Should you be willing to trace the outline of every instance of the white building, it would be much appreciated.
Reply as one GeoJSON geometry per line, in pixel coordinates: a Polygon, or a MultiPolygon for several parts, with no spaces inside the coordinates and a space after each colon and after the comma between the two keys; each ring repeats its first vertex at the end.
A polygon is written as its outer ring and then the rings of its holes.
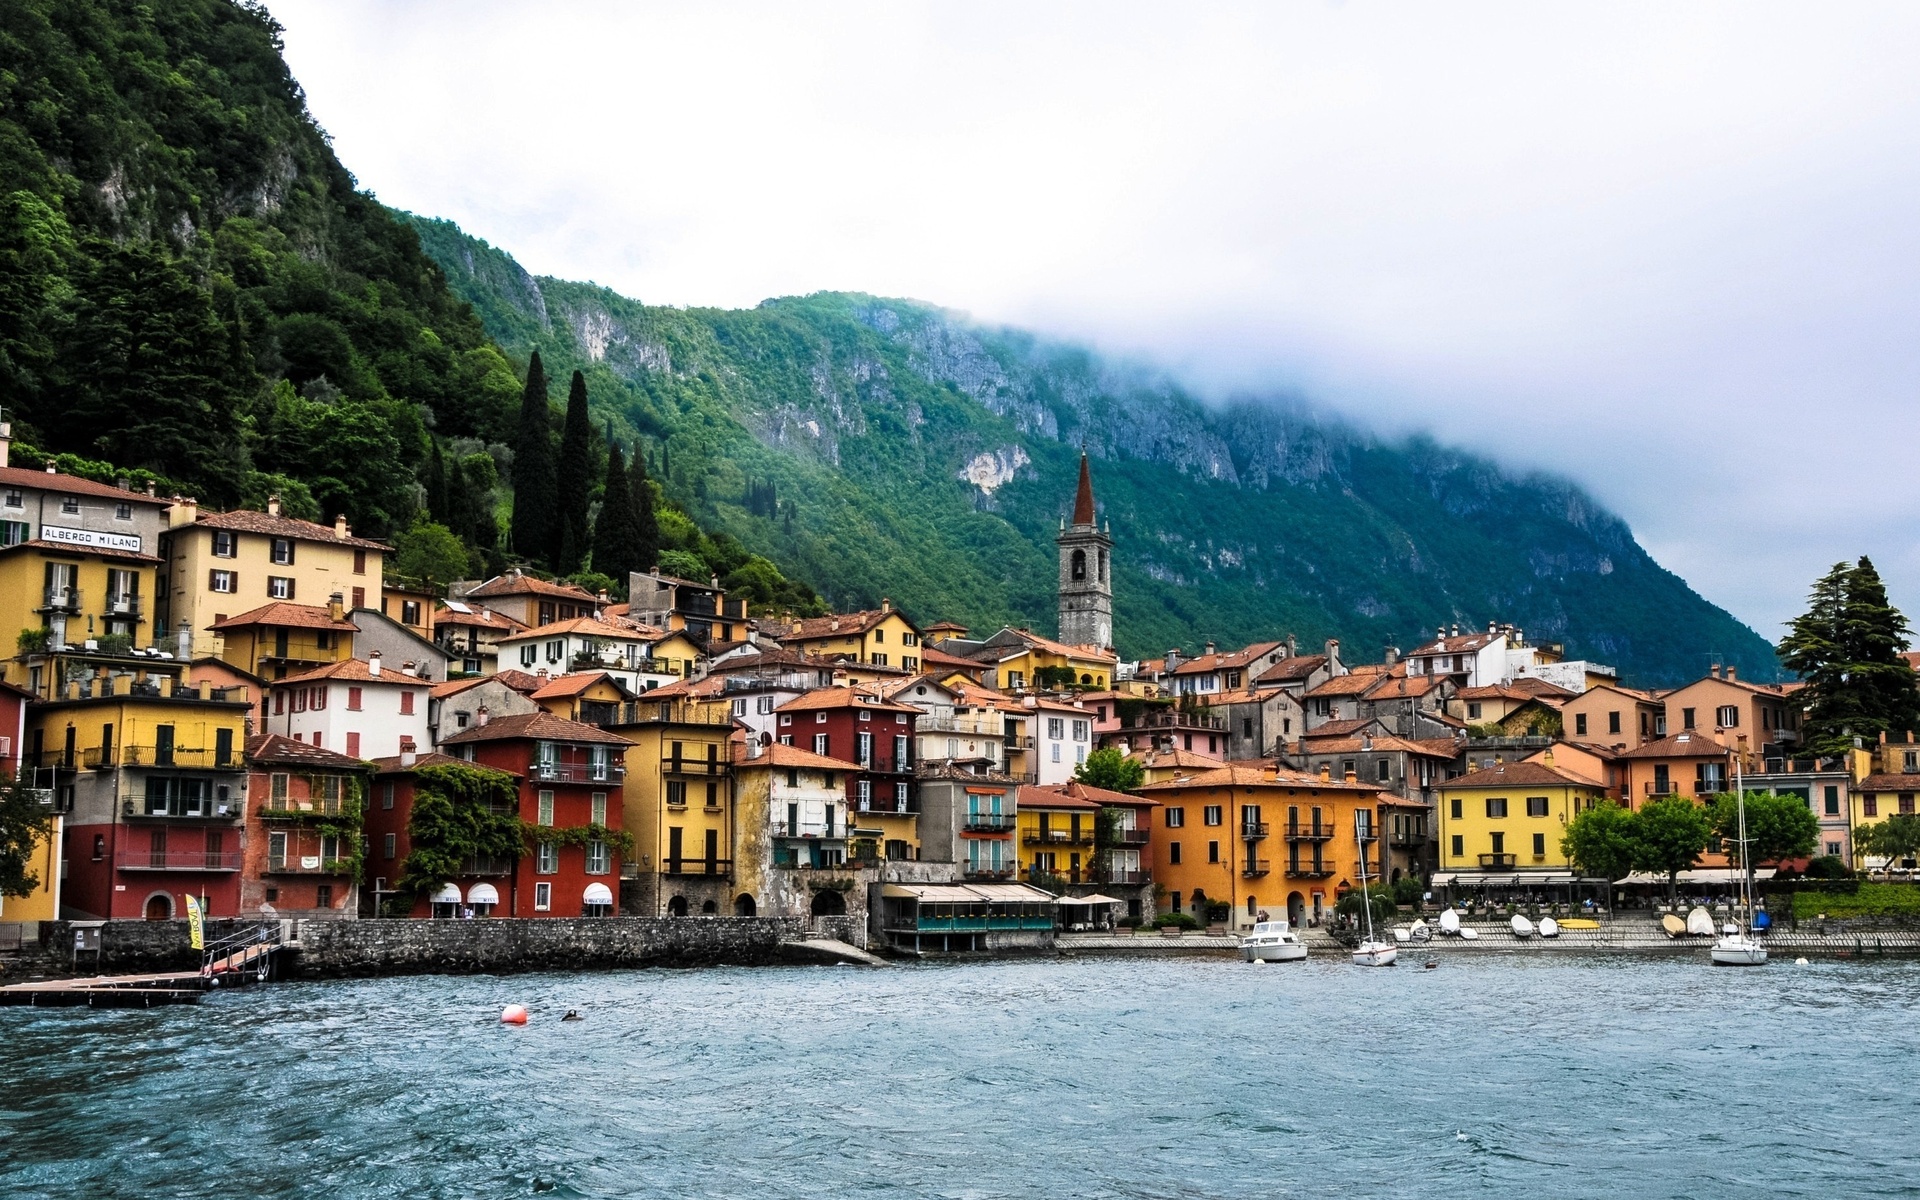
{"type": "Polygon", "coordinates": [[[348,659],[271,682],[268,712],[261,733],[279,734],[360,760],[397,756],[405,750],[420,751],[430,746],[429,705],[430,682],[412,673],[385,669],[379,654],[366,660],[348,659]]]}

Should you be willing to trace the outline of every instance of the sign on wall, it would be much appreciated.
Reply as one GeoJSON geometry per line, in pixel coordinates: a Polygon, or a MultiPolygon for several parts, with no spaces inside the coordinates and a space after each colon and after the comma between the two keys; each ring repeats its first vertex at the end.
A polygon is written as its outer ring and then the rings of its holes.
{"type": "Polygon", "coordinates": [[[142,552],[142,536],[135,534],[125,534],[61,527],[43,524],[40,533],[40,540],[73,545],[127,551],[138,553],[142,552]]]}

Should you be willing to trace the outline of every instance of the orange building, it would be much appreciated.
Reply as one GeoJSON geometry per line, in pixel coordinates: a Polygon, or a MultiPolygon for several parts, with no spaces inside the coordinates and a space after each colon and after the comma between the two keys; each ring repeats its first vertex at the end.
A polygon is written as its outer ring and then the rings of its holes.
{"type": "Polygon", "coordinates": [[[1296,924],[1321,921],[1345,892],[1358,885],[1361,845],[1367,845],[1367,878],[1378,877],[1382,864],[1383,795],[1374,787],[1307,773],[1230,765],[1183,775],[1141,789],[1142,794],[1160,802],[1160,823],[1152,838],[1153,874],[1168,911],[1189,913],[1205,923],[1210,905],[1227,903],[1229,928],[1250,927],[1263,911],[1277,917],[1282,911],[1296,924]]]}

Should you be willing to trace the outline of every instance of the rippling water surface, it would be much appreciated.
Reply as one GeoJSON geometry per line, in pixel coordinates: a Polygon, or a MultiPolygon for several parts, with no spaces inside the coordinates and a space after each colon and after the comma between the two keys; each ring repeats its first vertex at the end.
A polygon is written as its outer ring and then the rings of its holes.
{"type": "Polygon", "coordinates": [[[605,1196],[1226,1197],[1288,1195],[1914,1195],[1920,963],[1824,964],[1713,971],[1701,961],[1553,956],[1452,958],[1439,970],[1364,971],[1333,961],[1257,967],[1226,959],[1087,958],[957,965],[440,978],[277,985],[213,997],[201,1006],[136,1012],[0,1009],[0,1197],[418,1197],[605,1196]],[[497,1012],[513,1001],[534,1009],[529,1027],[501,1027],[497,1012]]]}

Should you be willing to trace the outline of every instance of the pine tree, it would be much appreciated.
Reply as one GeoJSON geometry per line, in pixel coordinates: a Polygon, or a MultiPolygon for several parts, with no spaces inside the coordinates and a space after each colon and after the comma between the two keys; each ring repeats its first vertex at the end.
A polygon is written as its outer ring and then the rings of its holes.
{"type": "Polygon", "coordinates": [[[557,546],[557,486],[546,380],[539,354],[536,350],[531,357],[524,391],[513,461],[514,502],[510,528],[511,549],[526,559],[549,562],[557,546]]]}
{"type": "Polygon", "coordinates": [[[576,369],[572,377],[557,467],[559,548],[555,569],[563,575],[577,570],[590,544],[589,512],[591,488],[593,483],[592,438],[587,392],[583,374],[576,369]]]}
{"type": "Polygon", "coordinates": [[[609,576],[625,588],[631,571],[648,569],[652,564],[639,562],[632,488],[619,444],[610,440],[602,501],[594,531],[592,564],[594,571],[609,576]]]}
{"type": "Polygon", "coordinates": [[[1884,585],[1868,557],[1853,565],[1839,563],[1815,584],[1807,612],[1794,620],[1779,647],[1782,663],[1801,676],[1805,685],[1797,698],[1807,709],[1802,738],[1809,749],[1822,754],[1837,754],[1850,747],[1855,736],[1872,742],[1882,731],[1907,731],[1920,721],[1920,699],[1913,670],[1898,653],[1908,647],[1906,618],[1888,603],[1884,585]]]}
{"type": "Polygon", "coordinates": [[[657,565],[660,551],[660,538],[658,521],[654,510],[652,489],[642,457],[637,456],[630,474],[630,488],[632,500],[633,546],[635,569],[646,571],[651,570],[657,565]]]}

